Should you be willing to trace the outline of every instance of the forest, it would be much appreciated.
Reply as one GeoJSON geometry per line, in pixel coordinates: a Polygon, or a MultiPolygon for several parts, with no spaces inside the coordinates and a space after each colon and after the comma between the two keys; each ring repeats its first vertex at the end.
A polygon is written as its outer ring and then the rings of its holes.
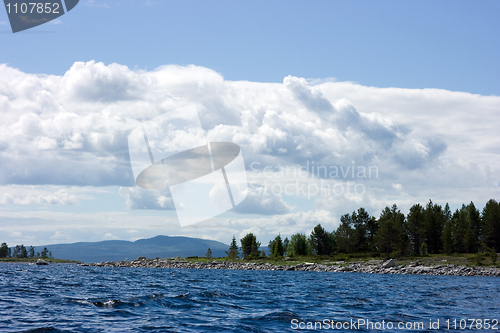
{"type": "Polygon", "coordinates": [[[46,247],[40,252],[35,252],[35,247],[31,246],[27,248],[23,245],[17,245],[10,249],[6,243],[2,243],[0,246],[0,258],[52,258],[52,253],[46,247]]]}
{"type": "MultiPolygon", "coordinates": [[[[327,231],[319,223],[309,234],[297,233],[283,239],[280,234],[270,241],[268,246],[271,257],[315,255],[328,256],[341,253],[348,254],[363,254],[374,257],[396,258],[411,255],[470,253],[481,253],[496,257],[496,253],[500,251],[500,203],[491,198],[481,211],[471,202],[452,213],[448,204],[443,207],[430,201],[425,206],[414,204],[406,215],[399,210],[396,204],[391,207],[385,207],[378,218],[372,216],[363,208],[341,216],[337,230],[327,231]]],[[[240,240],[241,247],[238,247],[234,235],[227,254],[230,259],[242,257],[249,259],[266,257],[265,251],[259,250],[261,244],[252,232],[240,240]]]]}

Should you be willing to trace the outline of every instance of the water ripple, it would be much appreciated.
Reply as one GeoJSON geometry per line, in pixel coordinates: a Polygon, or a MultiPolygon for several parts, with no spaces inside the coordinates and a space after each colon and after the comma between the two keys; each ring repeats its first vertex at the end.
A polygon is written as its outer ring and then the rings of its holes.
{"type": "Polygon", "coordinates": [[[373,321],[409,322],[469,318],[498,318],[500,311],[500,286],[498,278],[439,276],[414,276],[303,272],[210,270],[131,268],[81,267],[74,265],[59,265],[39,266],[23,264],[0,264],[0,331],[4,332],[217,332],[221,331],[250,332],[279,332],[291,330],[291,321],[316,322],[327,320],[336,323],[366,319],[373,321]]]}

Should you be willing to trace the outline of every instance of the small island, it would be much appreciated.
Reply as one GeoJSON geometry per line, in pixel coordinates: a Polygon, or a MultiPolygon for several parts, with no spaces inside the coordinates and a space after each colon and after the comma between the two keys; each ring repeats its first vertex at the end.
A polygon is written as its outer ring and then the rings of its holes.
{"type": "Polygon", "coordinates": [[[51,263],[81,263],[81,261],[75,260],[61,259],[53,258],[51,253],[46,247],[40,252],[35,252],[35,247],[31,246],[27,248],[23,245],[17,245],[11,249],[7,245],[5,242],[0,245],[0,262],[15,263],[30,263],[40,265],[47,265],[51,263]]]}

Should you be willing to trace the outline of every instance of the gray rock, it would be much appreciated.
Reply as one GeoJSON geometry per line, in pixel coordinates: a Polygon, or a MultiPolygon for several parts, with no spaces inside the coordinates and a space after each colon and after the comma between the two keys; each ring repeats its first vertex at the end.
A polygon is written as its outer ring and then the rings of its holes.
{"type": "Polygon", "coordinates": [[[48,265],[50,264],[42,259],[38,259],[36,263],[36,265],[48,265]]]}
{"type": "Polygon", "coordinates": [[[395,266],[396,264],[396,259],[390,259],[388,260],[384,263],[382,264],[381,268],[391,268],[395,266]]]}

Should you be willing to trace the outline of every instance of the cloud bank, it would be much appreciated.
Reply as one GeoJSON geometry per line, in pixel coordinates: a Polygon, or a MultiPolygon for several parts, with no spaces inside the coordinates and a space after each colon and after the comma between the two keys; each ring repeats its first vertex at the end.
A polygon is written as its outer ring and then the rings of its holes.
{"type": "MultiPolygon", "coordinates": [[[[264,83],[241,81],[228,81],[215,71],[204,67],[167,65],[151,71],[133,70],[118,64],[105,65],[94,61],[76,63],[62,76],[28,74],[4,64],[0,67],[0,183],[2,189],[0,204],[34,204],[61,205],[78,204],[80,199],[65,192],[66,187],[120,187],[119,192],[129,209],[173,210],[173,204],[168,191],[146,191],[135,187],[128,154],[127,135],[142,122],[178,108],[193,104],[202,106],[200,118],[209,140],[234,142],[241,147],[249,177],[254,184],[247,198],[234,212],[244,214],[275,215],[273,223],[283,223],[279,218],[306,214],[301,207],[288,202],[290,196],[259,191],[267,181],[273,184],[310,184],[315,178],[299,179],[295,177],[266,177],[262,172],[266,167],[311,165],[328,167],[373,166],[379,171],[377,177],[322,177],[333,186],[351,181],[361,183],[365,190],[362,195],[346,194],[331,196],[319,193],[313,197],[315,210],[311,214],[330,211],[333,221],[340,215],[362,205],[376,212],[393,201],[403,205],[432,199],[459,203],[475,200],[482,204],[489,198],[498,198],[500,194],[500,137],[498,130],[500,97],[432,89],[378,88],[331,80],[312,80],[291,76],[284,77],[283,83],[264,83]],[[24,186],[35,186],[30,194],[18,189],[24,186]],[[40,190],[37,186],[57,186],[50,190],[40,190]]],[[[299,192],[291,195],[298,198],[306,197],[299,192]]]]}

